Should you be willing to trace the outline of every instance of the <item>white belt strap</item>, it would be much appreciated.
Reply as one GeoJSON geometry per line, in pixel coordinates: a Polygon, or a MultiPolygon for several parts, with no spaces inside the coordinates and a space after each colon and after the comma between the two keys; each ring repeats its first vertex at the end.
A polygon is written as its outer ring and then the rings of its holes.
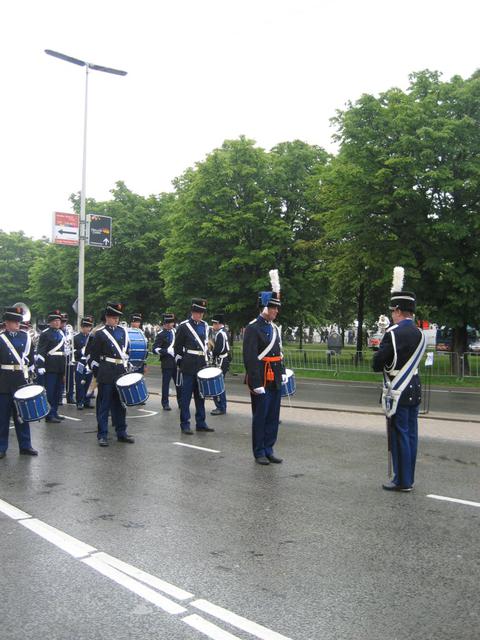
{"type": "Polygon", "coordinates": [[[277,329],[276,325],[272,324],[272,338],[270,342],[266,348],[257,356],[260,361],[262,360],[271,349],[273,346],[278,335],[279,338],[279,336],[278,327],[277,329]]]}
{"type": "MultiPolygon", "coordinates": [[[[111,342],[117,351],[120,356],[121,360],[122,363],[126,366],[127,361],[127,357],[126,354],[115,339],[109,332],[106,328],[102,329],[102,330],[107,337],[111,342]]],[[[127,341],[128,339],[128,334],[125,330],[126,340],[126,347],[128,343],[127,341]]],[[[105,359],[108,361],[106,357],[105,359]]]]}
{"type": "MultiPolygon", "coordinates": [[[[200,346],[202,350],[201,354],[199,353],[198,355],[202,355],[205,357],[205,361],[208,362],[207,352],[207,348],[200,338],[200,337],[194,330],[191,325],[189,321],[188,322],[187,320],[186,325],[200,346]]],[[[187,353],[189,353],[189,350],[187,350],[187,353]]]]}
{"type": "Polygon", "coordinates": [[[194,355],[203,356],[205,355],[203,351],[195,350],[193,350],[187,349],[186,352],[188,354],[194,355]]]}
{"type": "MultiPolygon", "coordinates": [[[[25,378],[26,376],[26,367],[24,363],[25,352],[22,358],[5,334],[3,332],[0,336],[4,341],[8,348],[11,352],[18,364],[18,365],[24,373],[25,378]]],[[[27,333],[27,341],[26,346],[30,345],[29,344],[29,337],[27,333]]]]}
{"type": "Polygon", "coordinates": [[[2,364],[1,366],[0,364],[0,369],[4,370],[15,371],[24,371],[27,369],[27,365],[10,364],[2,364]]]}
{"type": "MultiPolygon", "coordinates": [[[[47,355],[56,355],[60,348],[64,345],[65,341],[65,335],[64,337],[63,335],[61,340],[54,348],[47,352],[47,355]]],[[[60,354],[57,355],[65,355],[62,353],[60,354]]]]}
{"type": "Polygon", "coordinates": [[[384,372],[384,384],[382,394],[382,407],[388,419],[396,413],[398,402],[401,395],[409,383],[414,374],[418,371],[418,365],[426,348],[426,340],[425,335],[422,331],[420,341],[416,349],[412,355],[402,368],[398,372],[392,380],[388,380],[388,372],[384,372]]]}

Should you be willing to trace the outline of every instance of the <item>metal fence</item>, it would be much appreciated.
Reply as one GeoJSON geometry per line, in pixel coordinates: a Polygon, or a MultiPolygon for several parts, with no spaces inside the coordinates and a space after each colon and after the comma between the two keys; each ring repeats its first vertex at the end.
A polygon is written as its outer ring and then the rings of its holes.
{"type": "MultiPolygon", "coordinates": [[[[303,350],[286,347],[284,351],[285,361],[285,366],[296,371],[322,371],[336,374],[341,373],[372,373],[372,362],[374,351],[370,350],[359,352],[347,349],[343,349],[340,354],[324,349],[308,348],[303,350]]],[[[460,356],[456,353],[428,350],[428,354],[433,353],[433,361],[429,369],[429,374],[439,377],[470,378],[480,378],[480,354],[465,353],[460,356]]],[[[243,366],[241,343],[235,342],[233,352],[233,364],[243,366]]],[[[425,355],[419,368],[420,374],[425,373],[426,356],[425,355]]]]}

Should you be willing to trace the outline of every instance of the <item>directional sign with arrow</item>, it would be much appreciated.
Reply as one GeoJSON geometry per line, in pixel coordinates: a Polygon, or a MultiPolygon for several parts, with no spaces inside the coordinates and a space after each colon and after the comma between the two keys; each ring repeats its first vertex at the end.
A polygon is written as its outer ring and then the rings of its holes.
{"type": "Polygon", "coordinates": [[[54,212],[53,217],[52,240],[53,243],[58,244],[78,246],[79,242],[79,216],[78,214],[54,212]]]}

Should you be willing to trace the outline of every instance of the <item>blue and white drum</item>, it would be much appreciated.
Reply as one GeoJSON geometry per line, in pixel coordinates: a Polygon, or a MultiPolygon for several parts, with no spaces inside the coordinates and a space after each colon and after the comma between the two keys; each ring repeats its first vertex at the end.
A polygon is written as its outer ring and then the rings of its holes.
{"type": "Polygon", "coordinates": [[[19,418],[22,422],[32,422],[41,420],[48,415],[50,408],[47,399],[46,389],[42,386],[33,384],[20,387],[14,394],[14,400],[19,418]]]}
{"type": "Polygon", "coordinates": [[[296,390],[296,384],[295,375],[293,370],[287,368],[286,371],[287,381],[284,383],[282,382],[281,396],[284,397],[290,396],[294,394],[296,390]]]}
{"type": "Polygon", "coordinates": [[[130,363],[136,368],[138,368],[142,366],[146,360],[148,355],[148,342],[142,330],[135,328],[127,328],[130,343],[129,358],[130,363]]]}
{"type": "Polygon", "coordinates": [[[143,404],[149,397],[143,374],[136,372],[122,375],[116,382],[116,386],[122,402],[125,406],[133,406],[143,404]]]}
{"type": "Polygon", "coordinates": [[[219,367],[207,367],[200,370],[197,374],[198,383],[200,394],[204,397],[214,397],[219,395],[225,391],[223,372],[219,367]]]}

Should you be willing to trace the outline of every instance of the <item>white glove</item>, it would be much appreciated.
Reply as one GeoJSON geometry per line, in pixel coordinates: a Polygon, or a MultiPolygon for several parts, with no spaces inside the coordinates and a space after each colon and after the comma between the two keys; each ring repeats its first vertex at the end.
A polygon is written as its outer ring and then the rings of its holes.
{"type": "Polygon", "coordinates": [[[262,387],[260,387],[253,389],[253,392],[258,395],[265,394],[265,389],[262,385],[262,387]]]}
{"type": "Polygon", "coordinates": [[[287,375],[286,374],[282,374],[282,383],[285,384],[287,383],[288,379],[287,375]]]}
{"type": "Polygon", "coordinates": [[[158,356],[160,353],[160,347],[158,347],[154,349],[153,352],[157,354],[158,356]]]}
{"type": "Polygon", "coordinates": [[[174,348],[171,346],[167,348],[167,353],[172,356],[174,356],[174,348]]]}
{"type": "Polygon", "coordinates": [[[45,374],[45,368],[41,368],[37,369],[37,371],[38,375],[42,375],[41,376],[45,374]]]}

